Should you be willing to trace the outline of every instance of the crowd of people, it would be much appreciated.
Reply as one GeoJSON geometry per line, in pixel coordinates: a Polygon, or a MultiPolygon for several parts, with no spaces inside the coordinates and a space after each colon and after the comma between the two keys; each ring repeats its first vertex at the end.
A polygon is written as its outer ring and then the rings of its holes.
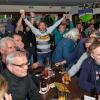
{"type": "MultiPolygon", "coordinates": [[[[69,75],[71,77],[77,76],[79,78],[79,82],[80,88],[85,89],[83,90],[91,92],[96,91],[99,95],[100,91],[100,29],[95,27],[95,23],[94,19],[91,20],[86,24],[85,25],[80,21],[75,24],[72,19],[72,16],[66,17],[68,16],[64,14],[60,18],[56,13],[54,17],[55,19],[53,22],[45,16],[39,17],[40,18],[37,22],[36,19],[36,14],[32,12],[30,12],[30,22],[25,13],[24,9],[20,11],[20,16],[17,23],[16,24],[16,28],[12,27],[10,28],[12,32],[12,33],[5,36],[1,37],[0,42],[0,100],[42,100],[40,95],[39,92],[38,79],[36,79],[34,75],[33,77],[34,70],[40,67],[40,66],[45,67],[46,60],[49,59],[56,67],[62,65],[66,71],[69,75]],[[13,31],[12,30],[12,28],[14,28],[13,31]]],[[[0,34],[4,34],[4,26],[3,29],[0,26],[0,34]]],[[[5,35],[7,31],[8,32],[6,28],[5,35]]],[[[9,25],[12,26],[14,25],[9,25]]]]}

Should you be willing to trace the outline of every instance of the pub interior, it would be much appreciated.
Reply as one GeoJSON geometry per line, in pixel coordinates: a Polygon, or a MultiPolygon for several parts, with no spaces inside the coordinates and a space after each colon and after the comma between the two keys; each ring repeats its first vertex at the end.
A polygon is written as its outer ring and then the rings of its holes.
{"type": "Polygon", "coordinates": [[[23,0],[19,1],[15,0],[1,0],[0,3],[0,100],[100,100],[100,0],[87,0],[89,1],[82,0],[68,1],[70,0],[63,1],[65,0],[53,0],[49,1],[41,0],[23,0]]]}

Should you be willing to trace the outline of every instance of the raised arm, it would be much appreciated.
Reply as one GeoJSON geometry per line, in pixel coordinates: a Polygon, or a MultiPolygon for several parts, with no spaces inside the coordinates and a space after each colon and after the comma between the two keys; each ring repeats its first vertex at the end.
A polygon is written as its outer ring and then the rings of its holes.
{"type": "Polygon", "coordinates": [[[66,17],[65,13],[62,18],[56,22],[51,26],[47,28],[49,32],[49,33],[53,33],[51,32],[61,23],[64,18],[66,18],[66,17]]]}
{"type": "Polygon", "coordinates": [[[34,24],[35,18],[35,13],[31,12],[30,11],[31,21],[30,19],[32,26],[34,24]]]}
{"type": "Polygon", "coordinates": [[[19,20],[18,19],[17,25],[15,31],[17,34],[19,32],[22,22],[23,18],[22,14],[19,20]]]}
{"type": "MultiPolygon", "coordinates": [[[[31,12],[30,13],[30,18],[31,16],[30,21],[33,26],[35,19],[35,13],[31,12]]],[[[30,30],[29,26],[28,28],[27,26],[28,32],[30,30]]]]}
{"type": "Polygon", "coordinates": [[[76,64],[75,64],[69,69],[68,73],[70,77],[74,76],[81,68],[81,65],[83,62],[88,56],[87,52],[86,54],[85,52],[79,59],[76,64]]]}
{"type": "Polygon", "coordinates": [[[23,18],[26,24],[36,36],[38,33],[37,34],[38,30],[38,29],[31,24],[31,21],[30,23],[26,17],[25,19],[25,12],[22,12],[21,15],[23,18]]]}

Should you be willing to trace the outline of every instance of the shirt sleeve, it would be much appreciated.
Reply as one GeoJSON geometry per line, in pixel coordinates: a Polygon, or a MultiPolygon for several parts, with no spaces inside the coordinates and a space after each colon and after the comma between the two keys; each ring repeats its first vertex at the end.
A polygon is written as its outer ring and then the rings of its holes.
{"type": "Polygon", "coordinates": [[[37,35],[39,30],[30,23],[26,17],[24,20],[27,25],[35,35],[37,35]]]}
{"type": "Polygon", "coordinates": [[[63,16],[61,19],[56,22],[51,26],[47,28],[47,29],[48,32],[46,33],[50,33],[49,34],[53,32],[54,29],[61,23],[64,18],[63,16]]]}
{"type": "Polygon", "coordinates": [[[84,53],[79,59],[76,64],[75,64],[72,66],[71,67],[68,72],[68,73],[71,77],[75,75],[81,68],[81,65],[84,60],[88,57],[86,53],[84,53]]]}

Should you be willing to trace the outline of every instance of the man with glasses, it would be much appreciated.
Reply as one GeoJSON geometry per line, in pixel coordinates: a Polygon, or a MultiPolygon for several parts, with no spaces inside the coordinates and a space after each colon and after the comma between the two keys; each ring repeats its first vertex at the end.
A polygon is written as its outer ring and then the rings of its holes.
{"type": "Polygon", "coordinates": [[[14,52],[13,52],[7,55],[6,61],[7,67],[2,74],[6,79],[8,82],[8,93],[11,93],[12,97],[13,100],[25,100],[28,96],[29,100],[41,100],[39,92],[37,88],[33,82],[27,71],[28,69],[28,61],[25,53],[20,51],[16,51],[14,52]]]}

